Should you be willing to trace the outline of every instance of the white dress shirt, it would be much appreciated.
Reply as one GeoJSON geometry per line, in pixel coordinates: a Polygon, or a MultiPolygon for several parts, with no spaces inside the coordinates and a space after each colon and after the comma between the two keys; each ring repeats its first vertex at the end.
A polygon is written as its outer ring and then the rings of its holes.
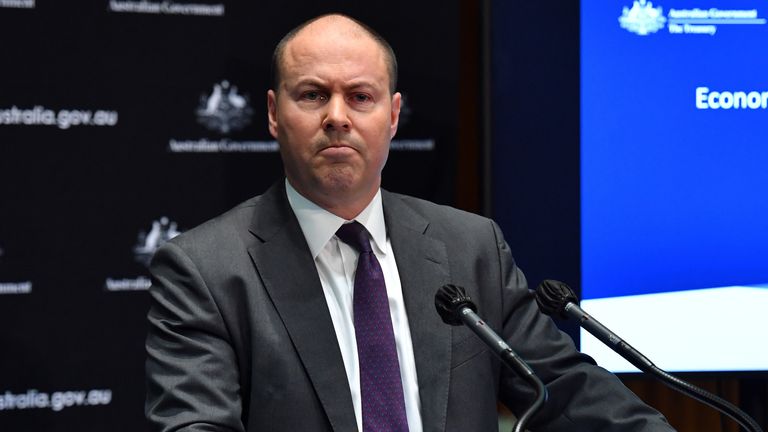
{"type": "MultiPolygon", "coordinates": [[[[353,314],[354,275],[359,254],[355,249],[338,239],[334,234],[342,224],[349,222],[327,211],[299,194],[286,179],[286,190],[289,203],[298,220],[314,260],[334,327],[345,368],[352,397],[358,428],[362,432],[362,415],[359,368],[353,314]]],[[[411,337],[398,270],[390,241],[386,233],[380,189],[367,207],[354,219],[365,227],[371,236],[372,249],[382,268],[386,286],[404,394],[406,413],[410,432],[422,432],[418,385],[411,337]]]]}

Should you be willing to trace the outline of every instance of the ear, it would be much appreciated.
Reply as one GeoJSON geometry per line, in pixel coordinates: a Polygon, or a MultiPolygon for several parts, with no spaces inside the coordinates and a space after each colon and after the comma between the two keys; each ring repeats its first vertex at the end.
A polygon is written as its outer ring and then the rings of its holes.
{"type": "Polygon", "coordinates": [[[391,113],[390,140],[394,137],[397,131],[399,123],[399,116],[401,107],[402,97],[400,93],[396,92],[392,97],[391,106],[391,113]]]}
{"type": "Polygon", "coordinates": [[[278,139],[277,103],[277,96],[273,90],[268,90],[267,94],[268,114],[268,123],[269,131],[273,138],[278,139]]]}

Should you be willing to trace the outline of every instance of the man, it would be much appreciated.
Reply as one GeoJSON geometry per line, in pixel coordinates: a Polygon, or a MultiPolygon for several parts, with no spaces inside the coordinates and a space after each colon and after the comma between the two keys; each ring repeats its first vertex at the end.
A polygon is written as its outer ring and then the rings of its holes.
{"type": "Polygon", "coordinates": [[[503,368],[468,329],[444,325],[433,308],[435,290],[448,282],[466,287],[486,319],[532,367],[549,388],[549,401],[529,426],[534,431],[672,431],[660,414],[644,405],[615,378],[575,351],[572,343],[536,306],[497,226],[486,218],[380,190],[381,173],[387,159],[389,143],[397,130],[401,96],[395,90],[397,63],[389,45],[368,27],[342,15],[325,15],[300,26],[282,39],[274,54],[275,88],[267,93],[269,130],[279,143],[286,177],[265,193],[170,241],[157,252],[153,262],[152,308],[149,313],[147,415],[157,431],[495,431],[497,400],[519,413],[532,401],[532,391],[511,371],[503,368]],[[385,312],[367,304],[369,294],[385,312]]]}

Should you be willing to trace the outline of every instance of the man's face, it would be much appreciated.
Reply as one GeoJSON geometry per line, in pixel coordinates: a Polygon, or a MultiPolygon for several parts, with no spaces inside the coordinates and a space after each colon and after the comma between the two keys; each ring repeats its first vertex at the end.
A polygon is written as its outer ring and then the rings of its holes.
{"type": "Polygon", "coordinates": [[[268,91],[269,131],[278,141],[288,180],[304,196],[329,210],[362,201],[366,204],[376,192],[380,184],[381,172],[387,159],[390,141],[397,129],[400,106],[400,94],[390,95],[388,70],[382,48],[367,35],[345,33],[346,22],[334,22],[335,26],[329,26],[321,20],[301,31],[285,48],[281,66],[281,82],[278,89],[268,91]]]}

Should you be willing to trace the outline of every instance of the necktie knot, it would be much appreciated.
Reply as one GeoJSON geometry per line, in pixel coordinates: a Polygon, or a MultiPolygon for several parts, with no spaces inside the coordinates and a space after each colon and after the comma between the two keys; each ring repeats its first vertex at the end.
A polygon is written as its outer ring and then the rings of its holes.
{"type": "Polygon", "coordinates": [[[360,253],[372,252],[371,244],[370,243],[368,233],[365,227],[356,221],[342,225],[336,232],[337,237],[347,244],[353,247],[360,253]]]}

